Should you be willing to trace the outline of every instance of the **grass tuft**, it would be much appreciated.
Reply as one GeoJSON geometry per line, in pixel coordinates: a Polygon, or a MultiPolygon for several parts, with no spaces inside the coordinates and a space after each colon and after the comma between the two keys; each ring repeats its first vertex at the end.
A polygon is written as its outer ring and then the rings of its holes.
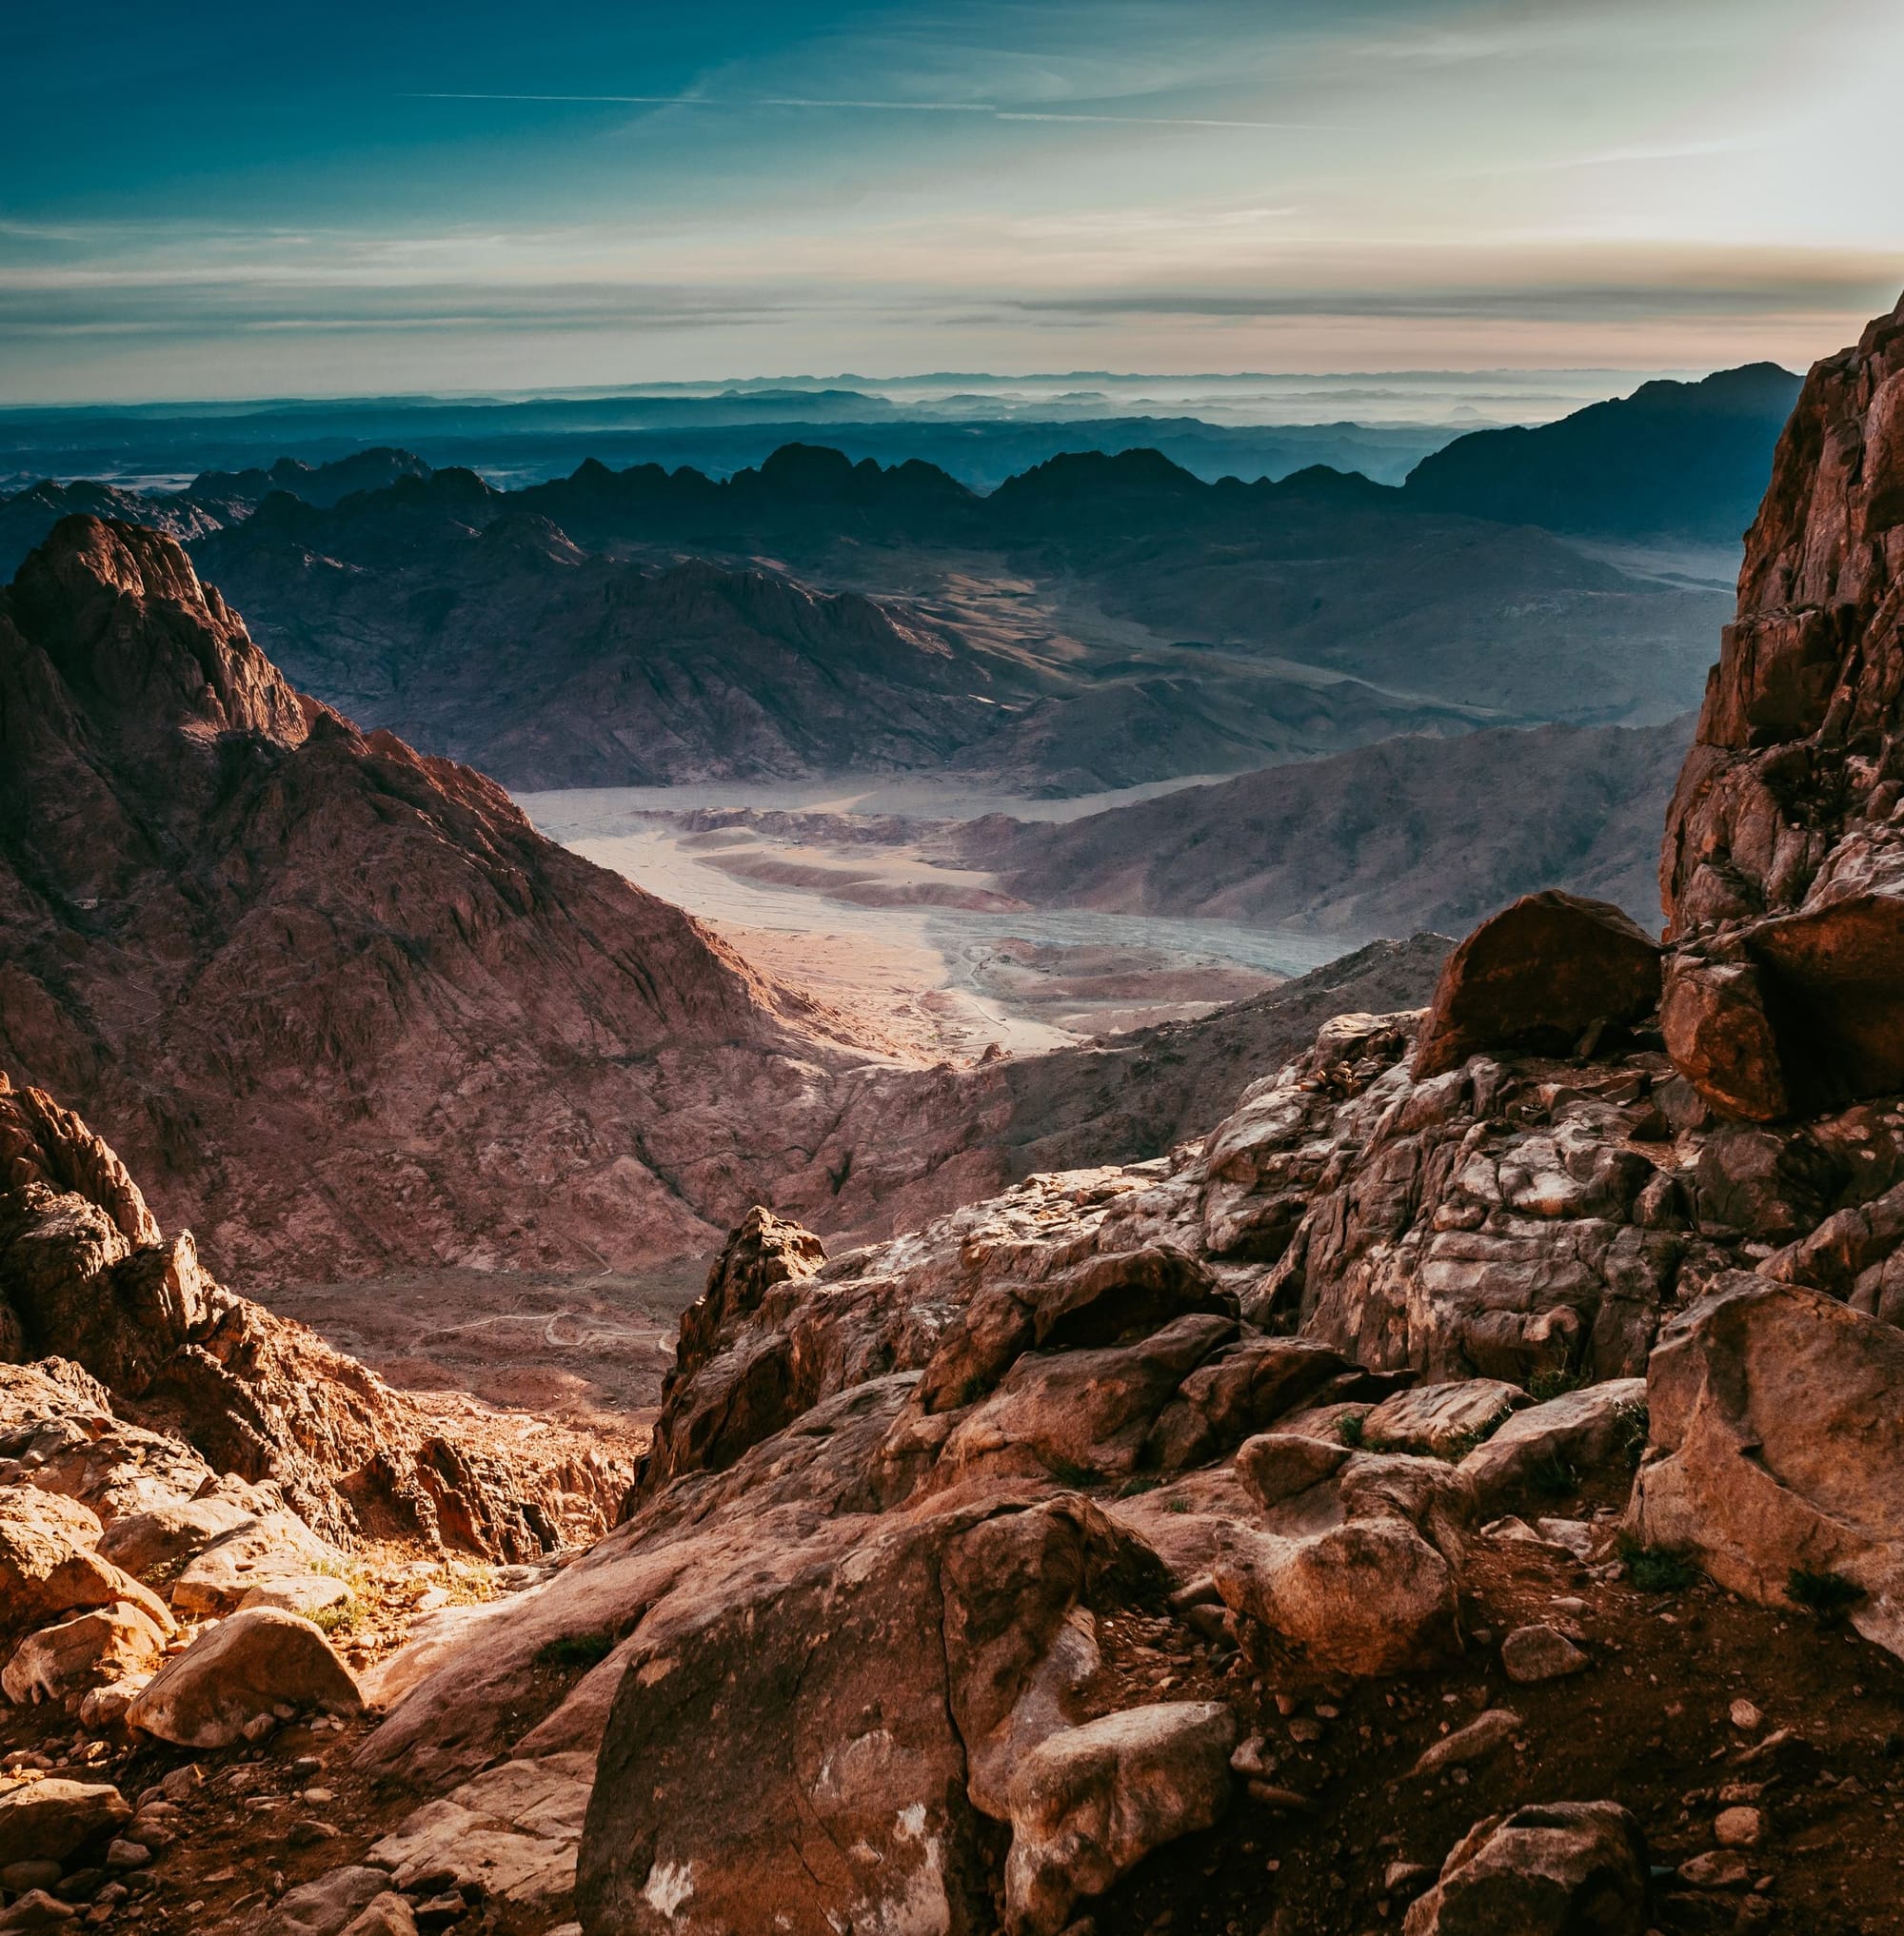
{"type": "Polygon", "coordinates": [[[1843,1620],[1854,1607],[1867,1597],[1866,1590],[1837,1572],[1795,1568],[1788,1573],[1787,1597],[1813,1614],[1820,1625],[1834,1625],[1843,1620]]]}
{"type": "Polygon", "coordinates": [[[1619,1556],[1625,1565],[1632,1584],[1640,1590],[1652,1592],[1679,1591],[1691,1586],[1699,1578],[1698,1571],[1683,1553],[1671,1549],[1646,1547],[1629,1535],[1622,1535],[1618,1545],[1619,1556]]]}
{"type": "Polygon", "coordinates": [[[545,1643],[539,1649],[535,1657],[536,1666],[559,1669],[587,1669],[597,1665],[611,1652],[616,1643],[612,1635],[605,1632],[562,1635],[545,1643]]]}

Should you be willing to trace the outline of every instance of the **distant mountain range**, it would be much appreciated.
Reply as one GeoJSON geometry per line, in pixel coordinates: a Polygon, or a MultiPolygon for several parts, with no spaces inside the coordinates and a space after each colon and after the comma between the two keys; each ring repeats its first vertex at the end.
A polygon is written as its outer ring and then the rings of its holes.
{"type": "Polygon", "coordinates": [[[1406,495],[1426,508],[1537,524],[1567,533],[1625,540],[1683,539],[1728,545],[1738,543],[1758,508],[1777,438],[1800,391],[1801,378],[1771,363],[1718,372],[1698,383],[1651,382],[1627,398],[1598,404],[1546,425],[1476,431],[1423,459],[1406,479],[1406,495]]]}
{"type": "Polygon", "coordinates": [[[1204,483],[1154,452],[1062,455],[982,496],[923,462],[885,468],[821,446],[793,445],[726,481],[648,465],[617,472],[590,461],[566,479],[505,492],[462,469],[409,476],[325,506],[277,492],[251,516],[194,540],[195,555],[296,681],[367,721],[488,767],[512,785],[647,783],[955,766],[1025,791],[1081,792],[1303,758],[1409,732],[1448,733],[1502,721],[1643,722],[1675,717],[1697,697],[1724,602],[1719,590],[1634,579],[1540,531],[1422,511],[1401,491],[1319,467],[1275,484],[1204,483]]]}

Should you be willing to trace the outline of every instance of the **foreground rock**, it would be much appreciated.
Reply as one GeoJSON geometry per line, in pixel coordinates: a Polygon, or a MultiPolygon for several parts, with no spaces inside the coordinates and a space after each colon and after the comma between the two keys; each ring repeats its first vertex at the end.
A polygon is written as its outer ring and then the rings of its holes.
{"type": "Polygon", "coordinates": [[[1478,1823],[1447,1857],[1437,1885],[1411,1906],[1403,1925],[1404,1936],[1642,1936],[1647,1929],[1650,1890],[1646,1845],[1638,1825],[1626,1809],[1611,1803],[1560,1803],[1527,1807],[1478,1823]]]}
{"type": "Polygon", "coordinates": [[[0,1868],[16,1862],[63,1862],[75,1851],[110,1834],[132,1817],[132,1809],[114,1786],[57,1779],[0,1783],[0,1868]]]}
{"type": "Polygon", "coordinates": [[[1170,1703],[1121,1711],[1050,1736],[1022,1759],[1012,1775],[1008,1800],[1014,1839],[1004,1873],[1008,1924],[1019,1936],[1054,1936],[1066,1926],[1078,1897],[1099,1895],[1144,1856],[1170,1840],[1213,1826],[1229,1804],[1233,1783],[1229,1763],[1236,1737],[1235,1714],[1220,1703],[1170,1703]]]}
{"type": "Polygon", "coordinates": [[[1732,1590],[1771,1605],[1789,1605],[1805,1579],[1841,1581],[1842,1603],[1861,1633],[1904,1655],[1904,1426],[1894,1399],[1904,1385],[1904,1332],[1806,1289],[1742,1274],[1729,1279],[1675,1322],[1654,1355],[1647,1384],[1654,1451],[1636,1476],[1630,1512],[1631,1530],[1643,1544],[1681,1552],[1732,1590]]]}
{"type": "Polygon", "coordinates": [[[127,1713],[128,1726],[179,1746],[209,1749],[228,1747],[297,1713],[353,1711],[363,1704],[353,1677],[315,1626],[300,1616],[262,1607],[239,1612],[210,1630],[169,1663],[136,1695],[127,1713]]]}

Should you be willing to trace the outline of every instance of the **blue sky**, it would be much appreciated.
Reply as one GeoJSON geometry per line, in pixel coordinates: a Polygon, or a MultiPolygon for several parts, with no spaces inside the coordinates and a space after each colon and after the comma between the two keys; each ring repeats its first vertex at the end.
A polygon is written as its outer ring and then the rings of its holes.
{"type": "Polygon", "coordinates": [[[19,10],[7,31],[9,115],[0,124],[0,400],[516,387],[850,369],[1325,369],[1521,365],[1713,366],[1764,354],[1798,364],[1836,346],[1904,284],[1904,202],[1895,194],[1894,108],[1904,78],[1904,11],[1891,0],[1293,0],[902,5],[347,5],[320,10],[197,5],[19,10]]]}

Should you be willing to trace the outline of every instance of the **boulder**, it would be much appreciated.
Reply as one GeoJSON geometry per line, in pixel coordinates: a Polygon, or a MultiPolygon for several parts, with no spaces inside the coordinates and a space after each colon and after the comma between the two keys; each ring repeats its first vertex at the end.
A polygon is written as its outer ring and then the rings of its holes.
{"type": "Polygon", "coordinates": [[[134,1699],[127,1714],[128,1725],[180,1746],[211,1748],[228,1747],[244,1737],[246,1728],[285,1704],[301,1710],[352,1711],[363,1705],[355,1680],[315,1626],[295,1614],[261,1608],[237,1612],[202,1634],[187,1650],[169,1663],[134,1699]]]}
{"type": "Polygon", "coordinates": [[[1631,1812],[1611,1802],[1532,1805],[1478,1821],[1449,1854],[1436,1886],[1411,1905],[1403,1924],[1403,1936],[1645,1936],[1650,1898],[1648,1855],[1643,1833],[1631,1812]]]}
{"type": "Polygon", "coordinates": [[[250,1523],[256,1517],[249,1506],[217,1490],[188,1499],[161,1505],[116,1519],[100,1536],[100,1553],[128,1571],[141,1576],[180,1568],[216,1540],[250,1523]]]}
{"type": "Polygon", "coordinates": [[[1497,1379],[1478,1378],[1416,1387],[1397,1393],[1377,1406],[1362,1418],[1363,1442],[1367,1447],[1444,1456],[1465,1450],[1478,1439],[1484,1439],[1514,1412],[1531,1401],[1521,1388],[1497,1379]]]}
{"type": "Polygon", "coordinates": [[[1013,1839],[1005,1868],[1006,1922],[1015,1936],[1055,1936],[1068,1925],[1077,1898],[1101,1894],[1150,1851],[1182,1835],[1212,1827],[1228,1806],[1234,1782],[1229,1763],[1237,1733],[1234,1712],[1223,1703],[1175,1701],[1128,1709],[1053,1734],[1020,1762],[1008,1788],[1013,1839]]]}
{"type": "Polygon", "coordinates": [[[147,1589],[93,1550],[101,1530],[96,1515],[76,1501],[17,1484],[0,1491],[0,1630],[23,1631],[78,1610],[126,1602],[141,1609],[167,1633],[173,1624],[166,1607],[147,1589]]]}
{"type": "Polygon", "coordinates": [[[156,1670],[163,1656],[166,1635],[146,1612],[129,1603],[121,1602],[94,1609],[27,1636],[0,1672],[0,1687],[9,1700],[20,1705],[46,1700],[76,1706],[88,1692],[133,1674],[156,1670]]]}
{"type": "Polygon", "coordinates": [[[512,1911],[546,1919],[566,1913],[573,1901],[577,1850],[594,1770],[590,1755],[573,1751],[532,1760],[511,1759],[420,1808],[368,1850],[369,1860],[388,1871],[387,1884],[399,1890],[451,1888],[504,1904],[512,1911]]]}
{"type": "Polygon", "coordinates": [[[1791,1115],[1793,1107],[1785,1057],[1767,1006],[1767,992],[1757,969],[1748,961],[1716,962],[1691,954],[1675,955],[1665,972],[1659,1024],[1668,1054],[1676,1069],[1714,1110],[1726,1116],[1750,1121],[1774,1121],[1791,1115]]]}
{"type": "Polygon", "coordinates": [[[0,1786],[0,1867],[22,1861],[64,1861],[84,1846],[103,1838],[130,1819],[133,1811],[115,1786],[58,1778],[7,1782],[0,1786]]]}
{"type": "Polygon", "coordinates": [[[21,1896],[0,1914],[0,1936],[27,1936],[31,1932],[70,1927],[79,1913],[74,1906],[48,1893],[45,1889],[34,1887],[21,1896]]]}
{"type": "MultiPolygon", "coordinates": [[[[179,1572],[169,1590],[172,1608],[193,1617],[224,1615],[244,1606],[283,1605],[285,1600],[249,1598],[258,1589],[279,1587],[327,1573],[341,1580],[346,1568],[345,1556],[289,1511],[274,1511],[248,1518],[203,1548],[179,1572]]],[[[296,1598],[295,1589],[286,1597],[296,1598]]]]}
{"type": "Polygon", "coordinates": [[[1478,1511],[1489,1517],[1513,1509],[1542,1472],[1566,1467],[1581,1479],[1636,1454],[1645,1428],[1646,1384],[1644,1378],[1610,1379],[1515,1412],[1460,1463],[1460,1471],[1473,1486],[1478,1511]]]}
{"type": "Polygon", "coordinates": [[[1904,895],[1876,891],[1837,896],[1748,929],[1743,943],[1774,986],[1776,1009],[1792,1017],[1800,1037],[1798,1064],[1817,1100],[1890,1094],[1904,1087],[1904,895]]]}
{"type": "Polygon", "coordinates": [[[1233,1610],[1259,1621],[1299,1650],[1311,1666],[1321,1671],[1371,1676],[1416,1670],[1442,1657],[1456,1645],[1457,1576],[1445,1557],[1405,1518],[1352,1519],[1308,1537],[1291,1538],[1235,1526],[1221,1533],[1212,1572],[1222,1599],[1233,1610]]]}
{"type": "Polygon", "coordinates": [[[1418,1035],[1413,1067],[1418,1081],[1450,1071],[1482,1049],[1522,1046],[1568,1053],[1594,1023],[1625,1023],[1647,1014],[1660,998],[1660,947],[1614,904],[1548,890],[1523,897],[1481,924],[1445,960],[1431,1006],[1418,1035]]]}
{"type": "Polygon", "coordinates": [[[1862,1594],[1849,1615],[1864,1637],[1904,1656],[1904,1419],[1894,1396],[1904,1386],[1904,1333],[1815,1291],[1735,1273],[1665,1328],[1647,1378],[1652,1452],[1635,1480],[1628,1529],[1643,1545],[1679,1551],[1727,1589],[1771,1606],[1785,1606],[1794,1572],[1839,1575],[1862,1594]]]}
{"type": "Polygon", "coordinates": [[[390,1877],[387,1869],[361,1864],[336,1867],[283,1894],[258,1925],[257,1936],[338,1936],[378,1897],[390,1891],[390,1877]]]}
{"type": "Polygon", "coordinates": [[[991,1926],[997,1833],[983,1817],[1005,1814],[1011,1767],[1050,1735],[1094,1717],[1084,1699],[1098,1665],[1097,1611],[1161,1596],[1165,1578],[1156,1557],[1077,1494],[1028,1507],[994,1492],[982,1504],[843,1523],[806,1565],[736,1571],[706,1596],[680,1590],[645,1618],[614,1690],[578,1862],[577,1906],[587,1936],[659,1936],[689,1926],[830,1936],[841,1926],[942,1929],[964,1936],[991,1926]]]}

